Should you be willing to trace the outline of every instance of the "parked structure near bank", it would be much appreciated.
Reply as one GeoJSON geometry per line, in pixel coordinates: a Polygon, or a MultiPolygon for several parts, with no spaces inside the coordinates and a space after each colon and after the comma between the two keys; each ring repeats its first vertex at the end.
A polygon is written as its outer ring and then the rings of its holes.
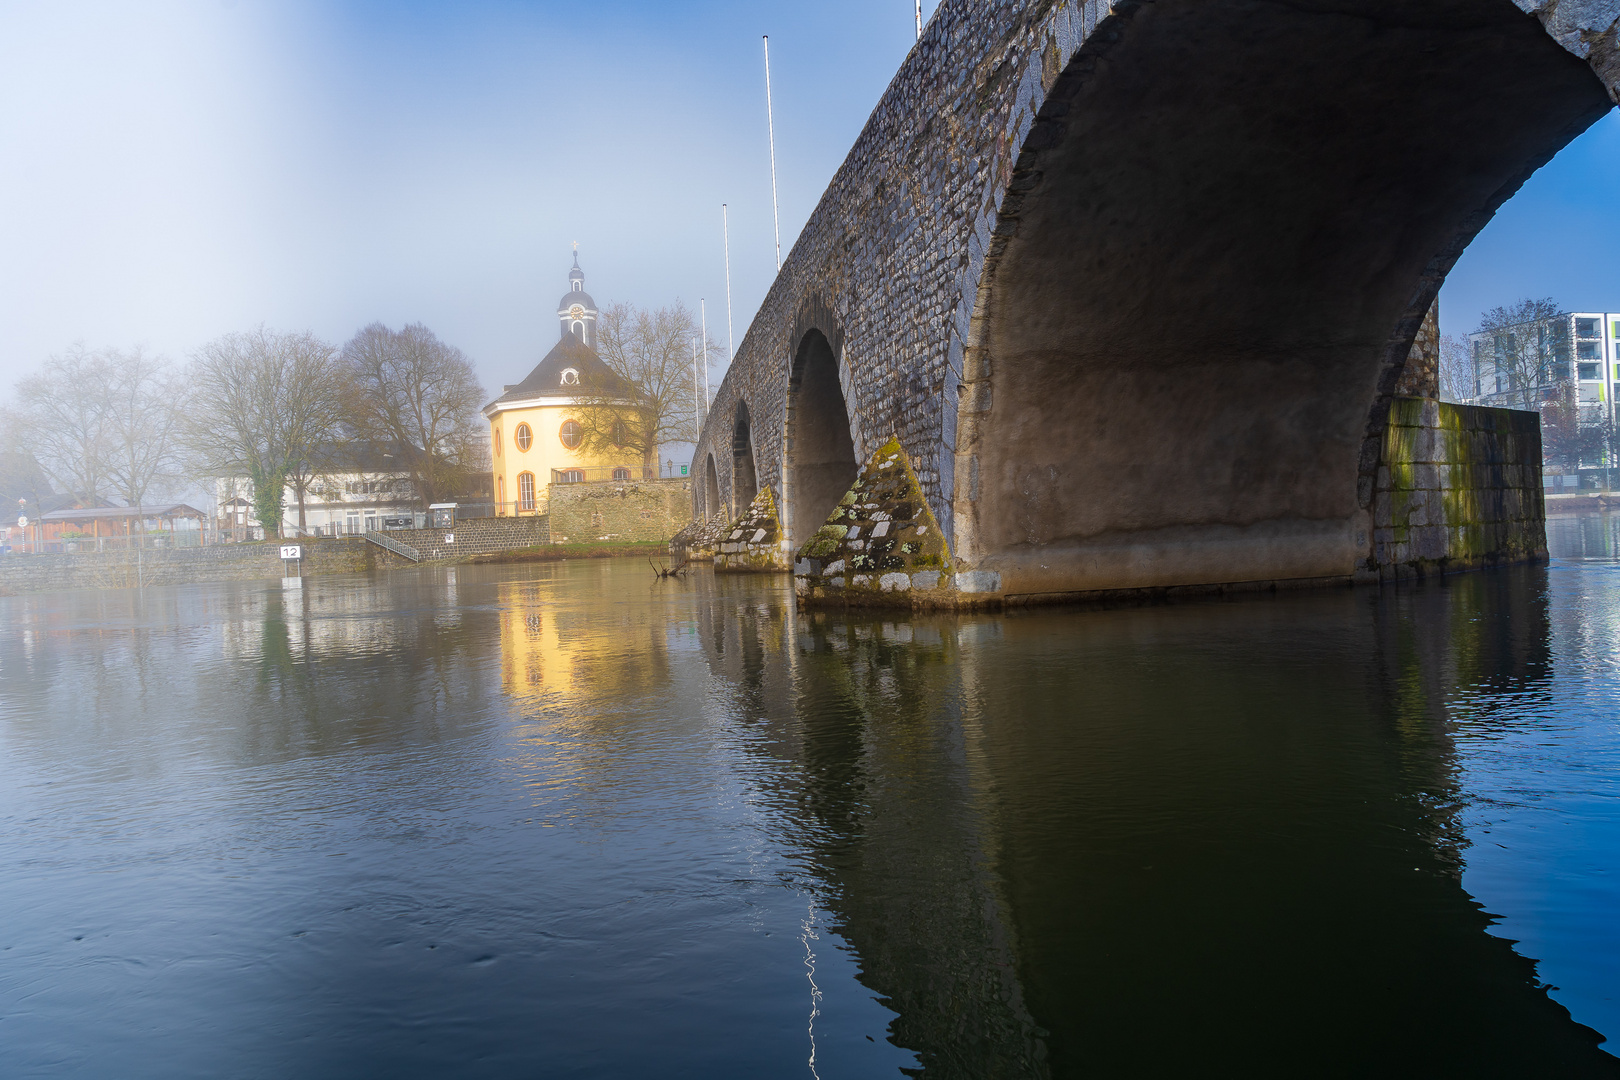
{"type": "Polygon", "coordinates": [[[1379,579],[1424,570],[1540,556],[1539,518],[1509,515],[1491,525],[1503,543],[1478,552],[1465,541],[1471,521],[1434,520],[1425,495],[1421,546],[1395,538],[1391,478],[1413,465],[1445,465],[1481,505],[1522,488],[1532,432],[1517,420],[1436,414],[1427,431],[1468,431],[1468,439],[1440,441],[1467,460],[1392,460],[1391,419],[1438,394],[1419,332],[1456,257],[1528,175],[1612,107],[1620,72],[1613,10],[1559,0],[1354,0],[1336,7],[1079,0],[943,0],[805,226],[744,339],[699,436],[694,517],[738,519],[762,489],[772,491],[782,529],[774,564],[786,570],[888,440],[896,440],[922,499],[949,541],[949,588],[962,603],[1000,603],[1126,591],[1379,579]]]}

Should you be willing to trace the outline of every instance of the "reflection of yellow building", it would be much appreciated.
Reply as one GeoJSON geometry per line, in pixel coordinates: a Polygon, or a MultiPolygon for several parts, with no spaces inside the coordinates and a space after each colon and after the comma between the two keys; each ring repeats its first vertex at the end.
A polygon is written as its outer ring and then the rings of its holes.
{"type": "Polygon", "coordinates": [[[656,608],[629,613],[619,605],[602,605],[577,600],[538,581],[502,583],[499,587],[499,617],[502,687],[512,697],[560,702],[605,699],[629,689],[647,688],[669,681],[669,667],[665,623],[653,617],[656,608]]]}
{"type": "Polygon", "coordinates": [[[620,466],[629,480],[633,469],[618,458],[589,453],[584,448],[584,432],[579,415],[587,402],[580,397],[582,386],[609,387],[618,380],[595,351],[598,309],[585,291],[576,253],[568,291],[558,305],[561,339],[521,383],[506,387],[504,394],[482,410],[491,424],[491,447],[497,514],[545,513],[548,487],[555,477],[562,482],[614,478],[611,469],[620,466]]]}

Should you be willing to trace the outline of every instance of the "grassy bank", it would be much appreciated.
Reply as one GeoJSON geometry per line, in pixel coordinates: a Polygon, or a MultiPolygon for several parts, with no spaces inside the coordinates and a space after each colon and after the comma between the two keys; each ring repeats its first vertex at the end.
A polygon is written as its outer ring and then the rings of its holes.
{"type": "Polygon", "coordinates": [[[574,558],[601,558],[633,556],[668,559],[668,541],[650,541],[646,542],[559,544],[540,545],[472,557],[472,563],[513,563],[560,560],[574,558]]]}

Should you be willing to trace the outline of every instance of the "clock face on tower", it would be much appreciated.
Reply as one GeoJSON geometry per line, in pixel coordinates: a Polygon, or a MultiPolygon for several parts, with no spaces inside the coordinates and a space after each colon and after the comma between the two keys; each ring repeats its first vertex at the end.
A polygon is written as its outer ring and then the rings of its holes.
{"type": "Polygon", "coordinates": [[[578,320],[584,318],[584,308],[580,305],[576,304],[570,308],[569,315],[571,319],[578,320]]]}

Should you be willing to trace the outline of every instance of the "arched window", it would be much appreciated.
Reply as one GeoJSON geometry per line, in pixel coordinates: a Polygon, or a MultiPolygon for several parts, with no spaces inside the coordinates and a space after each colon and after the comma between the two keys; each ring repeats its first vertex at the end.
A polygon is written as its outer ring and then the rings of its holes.
{"type": "Polygon", "coordinates": [[[583,441],[583,433],[580,425],[576,421],[569,419],[559,428],[559,438],[563,445],[570,450],[577,449],[583,441]]]}
{"type": "Polygon", "coordinates": [[[525,452],[531,447],[533,438],[530,426],[526,423],[520,423],[515,430],[515,442],[519,450],[525,452]]]}
{"type": "Polygon", "coordinates": [[[576,369],[568,368],[563,371],[561,375],[561,385],[577,385],[579,382],[579,374],[576,369]]]}
{"type": "Polygon", "coordinates": [[[584,325],[583,322],[574,322],[572,325],[572,330],[575,336],[581,339],[583,338],[584,325]]]}
{"type": "Polygon", "coordinates": [[[631,473],[629,469],[621,466],[622,467],[615,467],[612,474],[613,481],[627,481],[631,479],[631,473]]]}
{"type": "Polygon", "coordinates": [[[613,432],[612,437],[613,445],[617,447],[622,447],[626,445],[627,437],[627,429],[623,419],[615,419],[613,426],[613,432]]]}
{"type": "Polygon", "coordinates": [[[496,476],[496,489],[497,515],[503,514],[505,501],[504,494],[504,476],[496,476]]]}
{"type": "Polygon", "coordinates": [[[535,509],[535,479],[533,474],[529,472],[523,472],[518,475],[518,510],[531,511],[535,509]]]}
{"type": "Polygon", "coordinates": [[[494,454],[498,457],[502,455],[502,430],[498,425],[495,429],[493,442],[494,454]]]}

